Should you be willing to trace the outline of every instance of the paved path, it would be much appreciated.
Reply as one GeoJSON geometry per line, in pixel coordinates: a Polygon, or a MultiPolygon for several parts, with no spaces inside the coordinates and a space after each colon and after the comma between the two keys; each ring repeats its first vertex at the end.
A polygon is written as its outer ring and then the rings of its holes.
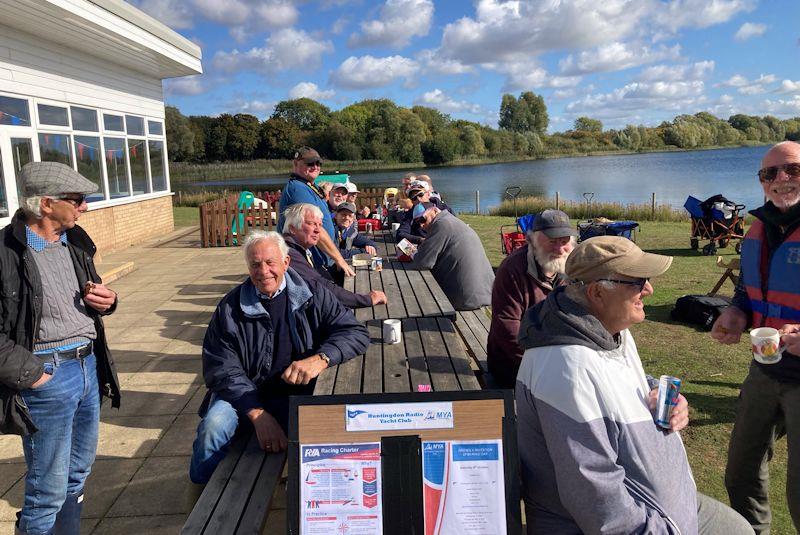
{"type": "MultiPolygon", "coordinates": [[[[106,320],[107,332],[123,391],[121,410],[103,404],[97,460],[88,482],[84,511],[83,534],[176,534],[189,512],[186,496],[188,485],[187,467],[197,420],[196,412],[205,392],[201,377],[200,348],[208,321],[221,296],[246,277],[246,268],[240,248],[201,249],[195,233],[160,246],[147,244],[104,256],[101,273],[133,260],[136,270],[109,285],[120,295],[119,309],[106,320]]],[[[0,534],[13,534],[13,522],[22,502],[25,466],[19,438],[15,436],[0,436],[0,534]]],[[[283,497],[275,502],[285,508],[283,497]]]]}

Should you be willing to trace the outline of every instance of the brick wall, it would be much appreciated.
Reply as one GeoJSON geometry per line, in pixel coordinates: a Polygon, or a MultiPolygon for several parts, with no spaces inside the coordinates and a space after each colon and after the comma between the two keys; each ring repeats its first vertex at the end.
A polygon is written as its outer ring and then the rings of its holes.
{"type": "Polygon", "coordinates": [[[173,231],[174,226],[171,195],[159,198],[94,210],[83,214],[80,219],[79,223],[89,234],[96,245],[99,253],[122,249],[138,244],[147,239],[165,235],[173,231]]]}

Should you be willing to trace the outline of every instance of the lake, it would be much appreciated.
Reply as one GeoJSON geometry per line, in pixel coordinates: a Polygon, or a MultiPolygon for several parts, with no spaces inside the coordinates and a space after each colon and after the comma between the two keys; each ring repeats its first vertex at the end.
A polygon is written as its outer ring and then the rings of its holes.
{"type": "MultiPolygon", "coordinates": [[[[563,200],[583,200],[583,192],[594,192],[594,201],[616,201],[624,204],[650,202],[651,194],[656,192],[657,202],[682,207],[688,195],[703,199],[719,193],[751,209],[763,204],[763,193],[756,176],[761,160],[769,146],[713,150],[565,158],[484,165],[434,168],[426,172],[431,178],[435,188],[455,211],[474,211],[476,190],[480,190],[481,212],[502,202],[506,186],[521,186],[523,195],[554,197],[557,190],[563,200]]],[[[350,179],[362,188],[397,186],[405,171],[354,173],[350,179]]],[[[193,186],[259,187],[285,184],[285,177],[201,182],[193,186]]]]}

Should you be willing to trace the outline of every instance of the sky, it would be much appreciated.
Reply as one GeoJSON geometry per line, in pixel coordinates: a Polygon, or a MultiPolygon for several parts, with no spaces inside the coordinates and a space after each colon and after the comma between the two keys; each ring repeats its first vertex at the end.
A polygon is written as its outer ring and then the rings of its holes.
{"type": "Polygon", "coordinates": [[[217,115],[221,113],[249,113],[266,120],[279,101],[309,96],[335,111],[362,99],[388,98],[402,106],[425,105],[456,117],[496,127],[502,94],[532,91],[543,96],[550,114],[550,132],[569,130],[578,116],[600,119],[606,128],[621,128],[628,124],[656,125],[680,114],[707,111],[726,120],[731,114],[774,115],[783,119],[800,115],[800,0],[392,0],[128,0],[136,6],[202,47],[203,75],[165,81],[165,100],[186,115],[217,115]]]}

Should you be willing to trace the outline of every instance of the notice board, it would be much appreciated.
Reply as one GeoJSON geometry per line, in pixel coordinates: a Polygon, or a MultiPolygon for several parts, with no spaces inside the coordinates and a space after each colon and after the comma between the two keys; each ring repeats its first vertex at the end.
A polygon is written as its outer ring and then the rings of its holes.
{"type": "Polygon", "coordinates": [[[519,467],[513,397],[510,390],[486,390],[450,392],[371,394],[292,397],[290,410],[289,471],[287,494],[287,514],[288,534],[297,535],[515,535],[521,534],[519,467]]]}

